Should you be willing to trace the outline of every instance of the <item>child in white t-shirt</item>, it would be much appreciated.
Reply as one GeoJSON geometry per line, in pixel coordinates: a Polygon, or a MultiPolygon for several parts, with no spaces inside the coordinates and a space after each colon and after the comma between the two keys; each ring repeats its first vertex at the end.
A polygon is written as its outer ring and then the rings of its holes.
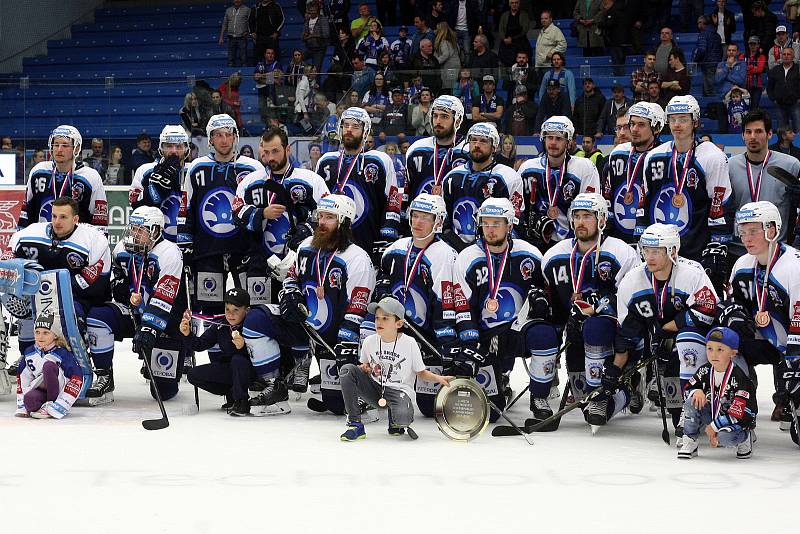
{"type": "Polygon", "coordinates": [[[392,297],[386,297],[379,302],[368,305],[368,312],[375,314],[376,333],[364,339],[360,354],[360,365],[346,364],[338,371],[348,419],[348,428],[341,436],[341,441],[354,441],[366,437],[360,414],[359,398],[375,406],[388,407],[389,417],[389,435],[400,436],[407,430],[409,435],[416,440],[416,435],[410,427],[414,414],[413,399],[414,385],[417,377],[430,382],[437,382],[445,386],[452,377],[438,375],[427,370],[416,340],[401,332],[405,308],[398,300],[392,297]]]}

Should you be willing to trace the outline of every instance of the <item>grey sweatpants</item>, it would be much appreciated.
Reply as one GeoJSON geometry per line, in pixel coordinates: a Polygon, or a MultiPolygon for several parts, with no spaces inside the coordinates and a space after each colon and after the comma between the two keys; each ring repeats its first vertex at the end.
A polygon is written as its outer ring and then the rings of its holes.
{"type": "MultiPolygon", "coordinates": [[[[378,401],[381,396],[381,386],[359,367],[353,364],[345,364],[339,371],[339,378],[341,385],[343,398],[349,421],[354,422],[361,422],[361,416],[358,401],[359,397],[374,406],[378,407],[378,401]]],[[[387,386],[382,396],[387,400],[390,424],[398,426],[409,426],[413,421],[414,410],[411,398],[404,392],[393,387],[387,386]]]]}

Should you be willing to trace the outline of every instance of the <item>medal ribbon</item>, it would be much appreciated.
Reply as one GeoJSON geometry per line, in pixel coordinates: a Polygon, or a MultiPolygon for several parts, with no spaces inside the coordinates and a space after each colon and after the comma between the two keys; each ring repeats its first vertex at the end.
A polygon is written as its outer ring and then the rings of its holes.
{"type": "Polygon", "coordinates": [[[681,194],[683,190],[693,155],[694,148],[690,149],[686,154],[681,176],[680,181],[678,177],[677,162],[677,148],[673,145],[671,160],[671,164],[673,172],[675,187],[676,185],[676,195],[681,194]]]}
{"type": "Polygon", "coordinates": [[[757,286],[758,282],[759,268],[758,261],[754,268],[754,284],[756,301],[758,306],[758,311],[761,312],[765,311],[767,300],[767,289],[769,281],[769,275],[777,260],[780,250],[780,245],[776,244],[772,257],[768,263],[764,277],[764,281],[760,290],[757,286]]]}
{"type": "Polygon", "coordinates": [[[141,294],[140,290],[143,278],[143,273],[145,266],[145,262],[143,257],[142,261],[142,265],[137,275],[136,269],[136,265],[135,258],[132,256],[130,260],[129,267],[130,273],[134,287],[135,287],[135,292],[141,294]]]}
{"type": "Polygon", "coordinates": [[[338,194],[344,194],[344,188],[353,170],[356,165],[359,158],[359,155],[354,156],[353,160],[350,165],[343,179],[341,177],[341,172],[344,161],[345,153],[342,149],[338,160],[337,171],[337,179],[336,190],[338,194]]]}
{"type": "Polygon", "coordinates": [[[489,288],[489,298],[496,300],[496,297],[499,290],[503,272],[505,267],[510,249],[510,246],[506,246],[502,256],[499,269],[496,274],[495,274],[492,256],[487,244],[484,242],[484,249],[487,261],[489,288]]]}
{"type": "Polygon", "coordinates": [[[52,188],[53,198],[55,200],[63,196],[69,184],[71,188],[71,185],[73,173],[71,169],[66,175],[64,181],[62,185],[59,193],[57,195],[56,186],[57,168],[54,163],[54,165],[51,176],[52,184],[51,183],[52,188]]]}
{"type": "Polygon", "coordinates": [[[760,190],[762,182],[762,177],[763,173],[766,168],[771,155],[771,150],[768,150],[766,157],[762,164],[761,168],[758,173],[755,184],[753,182],[751,166],[750,162],[745,158],[749,188],[750,190],[751,202],[757,202],[760,195],[760,190]]]}
{"type": "Polygon", "coordinates": [[[327,260],[324,273],[320,270],[320,259],[321,249],[317,251],[316,260],[316,265],[317,269],[316,275],[319,288],[324,288],[324,282],[326,278],[333,260],[335,257],[338,250],[335,250],[331,255],[329,259],[327,260]]]}
{"type": "MultiPolygon", "coordinates": [[[[281,185],[283,184],[284,180],[290,176],[293,170],[293,167],[290,163],[287,169],[287,172],[283,174],[280,181],[274,178],[274,173],[270,172],[270,178],[272,179],[281,185]]],[[[273,203],[277,193],[268,192],[267,199],[267,206],[271,205],[273,203]]]]}
{"type": "Polygon", "coordinates": [[[418,271],[418,268],[427,249],[433,241],[420,250],[414,261],[410,271],[409,270],[409,262],[413,249],[413,240],[411,240],[408,247],[404,263],[404,298],[405,298],[418,271]]]}
{"type": "Polygon", "coordinates": [[[716,393],[715,374],[712,369],[710,380],[710,387],[712,406],[712,412],[714,420],[718,417],[722,404],[722,399],[731,377],[734,366],[733,360],[728,365],[728,366],[723,376],[722,382],[719,387],[718,391],[716,393]]]}
{"type": "Polygon", "coordinates": [[[551,168],[547,157],[545,181],[547,189],[547,194],[550,207],[556,207],[557,200],[561,183],[563,180],[566,163],[566,157],[561,167],[559,173],[559,178],[554,187],[554,192],[551,193],[551,168]]]}
{"type": "Polygon", "coordinates": [[[597,246],[596,244],[588,251],[584,255],[580,260],[580,265],[577,277],[575,275],[576,257],[578,253],[578,241],[576,238],[570,256],[570,275],[573,288],[573,294],[580,294],[586,267],[587,265],[587,259],[591,257],[593,252],[597,246]]]}
{"type": "Polygon", "coordinates": [[[657,280],[654,274],[651,274],[651,280],[652,286],[655,299],[656,307],[657,312],[660,319],[664,319],[664,311],[669,283],[669,280],[665,281],[664,285],[659,296],[659,292],[657,288],[657,280]]]}
{"type": "Polygon", "coordinates": [[[452,147],[448,149],[442,162],[440,166],[438,163],[438,147],[434,141],[433,160],[433,170],[434,186],[440,186],[443,180],[445,174],[444,169],[446,165],[451,158],[453,149],[452,147]]]}
{"type": "Polygon", "coordinates": [[[640,154],[632,171],[631,170],[630,162],[635,152],[635,148],[632,147],[629,154],[627,168],[626,189],[626,193],[631,192],[636,175],[639,168],[645,158],[645,153],[640,154]]]}

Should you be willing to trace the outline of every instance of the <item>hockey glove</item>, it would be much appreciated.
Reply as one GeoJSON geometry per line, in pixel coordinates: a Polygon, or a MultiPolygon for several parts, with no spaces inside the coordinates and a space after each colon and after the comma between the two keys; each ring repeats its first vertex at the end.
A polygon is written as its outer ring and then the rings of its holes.
{"type": "Polygon", "coordinates": [[[622,374],[622,370],[611,362],[604,367],[601,381],[603,389],[603,393],[608,396],[612,396],[620,386],[620,378],[622,374]]]}
{"type": "Polygon", "coordinates": [[[528,236],[530,241],[535,243],[548,244],[550,241],[555,230],[555,221],[545,215],[537,213],[531,209],[528,218],[528,236]]]}
{"type": "Polygon", "coordinates": [[[728,249],[726,245],[715,242],[709,242],[702,251],[700,262],[718,294],[723,294],[728,279],[730,275],[728,257],[728,249]]]}
{"type": "Polygon", "coordinates": [[[549,320],[552,314],[552,309],[547,297],[547,293],[542,289],[537,287],[533,287],[528,291],[527,298],[529,307],[528,314],[528,319],[532,319],[549,320]]]}
{"type": "Polygon", "coordinates": [[[587,316],[583,313],[581,304],[577,303],[573,303],[569,312],[569,317],[566,324],[566,333],[568,339],[582,339],[583,324],[587,316]]]}
{"type": "Polygon", "coordinates": [[[442,240],[446,243],[458,253],[459,253],[470,245],[464,241],[456,234],[451,230],[446,230],[441,235],[442,240]]]}
{"type": "Polygon", "coordinates": [[[182,254],[183,263],[185,267],[191,267],[193,263],[193,243],[189,242],[190,243],[178,243],[178,247],[182,254]]]}
{"type": "Polygon", "coordinates": [[[334,347],[336,361],[338,369],[347,364],[358,364],[358,342],[339,342],[334,347]]]}
{"type": "Polygon", "coordinates": [[[155,345],[159,331],[149,326],[141,326],[134,336],[133,341],[133,351],[146,357],[150,355],[155,345]]]}
{"type": "Polygon", "coordinates": [[[800,360],[793,360],[791,361],[785,360],[779,367],[782,371],[782,377],[785,382],[785,387],[786,391],[789,396],[796,396],[800,388],[800,360]]]}
{"type": "Polygon", "coordinates": [[[719,303],[719,312],[716,321],[719,325],[730,328],[736,332],[741,338],[752,339],[755,335],[755,323],[751,316],[743,306],[731,300],[726,300],[719,303]]]}
{"type": "Polygon", "coordinates": [[[446,371],[446,374],[453,376],[460,376],[473,378],[477,376],[479,368],[484,364],[485,357],[477,351],[468,347],[462,347],[457,355],[455,355],[451,368],[446,371]]]}
{"type": "Polygon", "coordinates": [[[296,290],[282,290],[279,294],[279,305],[281,314],[289,323],[302,323],[308,318],[308,312],[305,303],[305,299],[302,293],[296,290]]]}
{"type": "Polygon", "coordinates": [[[373,264],[379,266],[384,252],[388,247],[390,243],[384,240],[374,241],[372,251],[372,256],[373,264]]]}
{"type": "Polygon", "coordinates": [[[287,246],[292,250],[296,251],[302,242],[309,237],[313,235],[314,229],[309,223],[304,223],[296,226],[290,231],[287,242],[287,246]]]}
{"type": "Polygon", "coordinates": [[[158,186],[168,190],[179,190],[178,179],[180,172],[180,161],[178,157],[173,155],[166,158],[155,166],[149,177],[150,184],[158,186]]]}

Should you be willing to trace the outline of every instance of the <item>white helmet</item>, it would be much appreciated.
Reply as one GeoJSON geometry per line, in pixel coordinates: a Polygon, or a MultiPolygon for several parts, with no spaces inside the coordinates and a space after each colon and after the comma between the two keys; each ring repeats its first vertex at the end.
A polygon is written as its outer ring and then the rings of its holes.
{"type": "Polygon", "coordinates": [[[688,95],[678,95],[671,98],[666,107],[665,114],[667,116],[675,114],[691,114],[694,121],[698,121],[700,118],[700,107],[695,97],[688,95]]]}
{"type": "Polygon", "coordinates": [[[356,206],[354,201],[349,197],[345,195],[336,194],[332,194],[321,198],[317,205],[317,212],[327,212],[337,215],[340,226],[345,220],[349,220],[352,224],[356,215],[356,206]]]}
{"type": "Polygon", "coordinates": [[[184,145],[184,157],[189,147],[189,138],[183,127],[179,125],[165,125],[159,136],[159,145],[158,149],[159,153],[162,157],[165,157],[163,145],[167,143],[180,144],[184,145]]]}
{"type": "Polygon", "coordinates": [[[480,122],[473,125],[468,131],[466,137],[466,144],[470,142],[471,137],[482,137],[489,138],[491,141],[494,153],[498,150],[500,145],[500,138],[496,127],[493,123],[485,122],[480,122]]]}
{"type": "Polygon", "coordinates": [[[555,133],[560,134],[569,141],[574,138],[575,129],[571,120],[565,116],[552,116],[543,122],[540,129],[540,138],[543,140],[546,135],[550,135],[555,133]]]}
{"type": "Polygon", "coordinates": [[[48,140],[48,147],[52,155],[53,143],[56,137],[63,137],[68,138],[72,141],[73,147],[73,156],[76,157],[80,154],[82,145],[82,136],[76,128],[70,125],[58,125],[51,133],[48,140]]]}
{"type": "Polygon", "coordinates": [[[463,104],[459,98],[449,95],[441,95],[434,100],[431,106],[430,122],[432,123],[432,112],[437,109],[452,113],[454,117],[454,131],[457,132],[462,123],[465,114],[463,104]]]}
{"type": "Polygon", "coordinates": [[[225,128],[230,129],[230,132],[234,134],[235,138],[233,147],[233,151],[237,152],[239,136],[238,128],[234,119],[226,114],[217,114],[210,117],[206,127],[206,132],[208,140],[208,147],[213,150],[212,139],[212,134],[215,130],[225,128]]]}
{"type": "Polygon", "coordinates": [[[608,203],[604,197],[597,193],[580,193],[572,201],[568,210],[567,216],[570,226],[574,228],[572,217],[573,212],[579,210],[585,210],[594,212],[597,218],[599,233],[604,230],[608,216],[608,203]]]}
{"type": "Polygon", "coordinates": [[[344,140],[343,131],[344,120],[355,120],[361,123],[363,127],[362,148],[371,131],[371,119],[367,111],[362,108],[356,107],[350,107],[343,111],[337,126],[337,133],[340,141],[344,140]]]}
{"type": "Polygon", "coordinates": [[[490,197],[483,202],[478,210],[476,216],[477,226],[479,229],[482,217],[501,217],[506,219],[509,224],[516,225],[518,221],[515,208],[509,199],[505,198],[498,198],[490,197]]]}
{"type": "Polygon", "coordinates": [[[165,222],[164,216],[160,209],[152,206],[140,206],[133,211],[129,217],[128,226],[123,237],[124,248],[131,253],[141,253],[149,251],[155,243],[161,237],[165,222]]]}
{"type": "Polygon", "coordinates": [[[641,101],[634,104],[628,109],[627,113],[628,117],[635,116],[643,118],[649,121],[654,134],[658,134],[663,128],[666,121],[666,117],[664,111],[659,104],[650,102],[641,101]]]}
{"type": "Polygon", "coordinates": [[[440,195],[435,195],[427,193],[420,193],[411,203],[408,209],[408,220],[411,225],[411,211],[417,211],[434,215],[435,219],[433,233],[440,233],[447,215],[447,211],[445,203],[443,199],[440,195]]]}
{"type": "Polygon", "coordinates": [[[660,223],[656,223],[647,227],[642,234],[639,240],[640,253],[644,247],[661,248],[665,248],[670,259],[673,263],[677,263],[677,258],[681,243],[678,227],[675,225],[660,223]]]}
{"type": "Polygon", "coordinates": [[[764,230],[765,238],[769,241],[775,241],[780,233],[782,226],[782,221],[780,213],[777,207],[772,203],[768,201],[758,201],[744,204],[735,214],[735,221],[737,233],[741,224],[750,223],[761,223],[764,230]],[[776,234],[774,238],[770,240],[767,236],[767,231],[770,224],[774,224],[776,229],[776,234]]]}

